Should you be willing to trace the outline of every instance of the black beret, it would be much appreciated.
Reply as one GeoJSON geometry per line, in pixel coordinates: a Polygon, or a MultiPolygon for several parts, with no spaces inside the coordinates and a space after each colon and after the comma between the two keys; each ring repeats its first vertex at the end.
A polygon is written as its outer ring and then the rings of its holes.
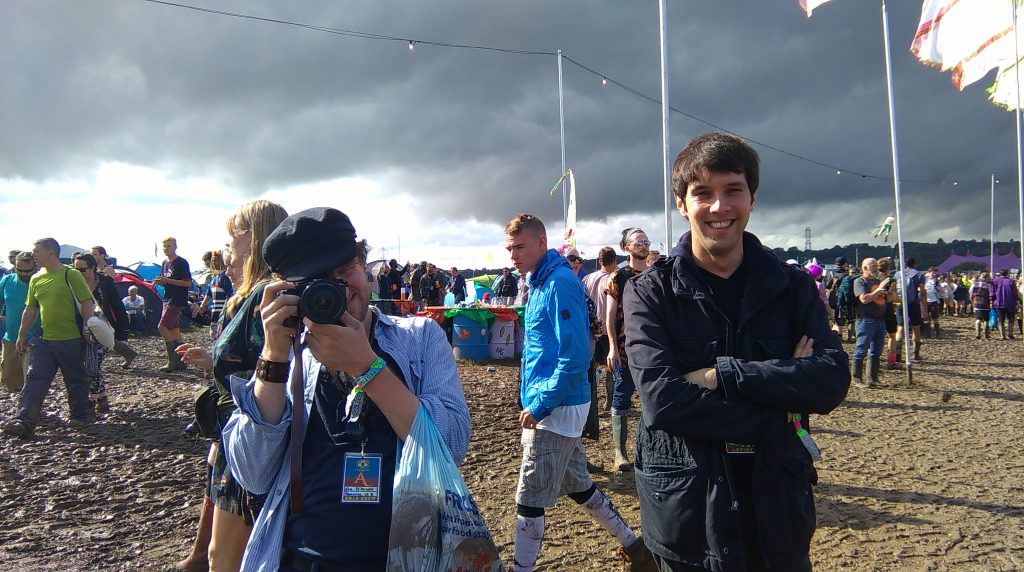
{"type": "Polygon", "coordinates": [[[266,239],[262,254],[271,271],[290,281],[299,281],[325,276],[334,269],[350,262],[356,255],[357,247],[355,230],[348,216],[337,209],[320,207],[298,212],[286,218],[266,239]]]}

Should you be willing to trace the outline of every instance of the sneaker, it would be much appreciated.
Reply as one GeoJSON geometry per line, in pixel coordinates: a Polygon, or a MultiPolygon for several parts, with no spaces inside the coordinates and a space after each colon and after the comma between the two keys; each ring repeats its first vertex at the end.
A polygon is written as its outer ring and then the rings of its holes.
{"type": "Polygon", "coordinates": [[[20,419],[12,419],[3,424],[2,430],[5,434],[17,437],[27,437],[31,436],[33,432],[30,426],[20,419]]]}
{"type": "Polygon", "coordinates": [[[629,572],[657,572],[659,568],[656,563],[652,554],[645,544],[642,537],[638,537],[636,541],[628,547],[619,547],[618,554],[623,563],[622,570],[629,572]]]}

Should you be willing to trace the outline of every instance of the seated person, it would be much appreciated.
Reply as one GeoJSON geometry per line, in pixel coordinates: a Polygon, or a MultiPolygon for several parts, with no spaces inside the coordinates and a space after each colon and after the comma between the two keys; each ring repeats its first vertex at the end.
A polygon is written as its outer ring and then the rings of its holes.
{"type": "Polygon", "coordinates": [[[134,333],[143,333],[147,330],[146,315],[146,308],[145,299],[138,295],[138,287],[133,285],[129,287],[127,296],[121,300],[129,317],[130,330],[134,333]]]}

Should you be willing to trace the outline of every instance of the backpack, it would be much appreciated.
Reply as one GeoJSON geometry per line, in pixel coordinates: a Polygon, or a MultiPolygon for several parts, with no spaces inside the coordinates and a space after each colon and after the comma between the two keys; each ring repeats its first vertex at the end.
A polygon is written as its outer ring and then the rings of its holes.
{"type": "Polygon", "coordinates": [[[844,307],[852,304],[853,298],[853,283],[855,278],[851,275],[844,275],[838,285],[835,289],[837,292],[836,296],[838,305],[844,307]]]}

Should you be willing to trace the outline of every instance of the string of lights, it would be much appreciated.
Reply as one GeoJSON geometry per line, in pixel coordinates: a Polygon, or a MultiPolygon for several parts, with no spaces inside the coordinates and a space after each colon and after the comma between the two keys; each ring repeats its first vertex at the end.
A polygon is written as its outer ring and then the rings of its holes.
{"type": "MultiPolygon", "coordinates": [[[[558,56],[558,52],[502,48],[493,46],[445,42],[390,35],[324,26],[209,8],[161,0],[142,0],[145,2],[217,15],[290,26],[326,33],[361,39],[407,43],[410,53],[419,45],[458,49],[470,49],[516,55],[545,56],[558,56]]],[[[794,159],[835,171],[837,176],[847,174],[880,181],[893,182],[893,178],[865,173],[810,158],[746,136],[678,108],[669,106],[671,112],[706,125],[714,129],[739,136],[753,144],[779,153],[794,159]]],[[[660,105],[660,99],[644,93],[568,56],[562,52],[563,59],[586,72],[600,78],[602,86],[613,85],[643,100],[660,105]]],[[[901,183],[943,184],[941,181],[902,178],[901,183]]]]}

